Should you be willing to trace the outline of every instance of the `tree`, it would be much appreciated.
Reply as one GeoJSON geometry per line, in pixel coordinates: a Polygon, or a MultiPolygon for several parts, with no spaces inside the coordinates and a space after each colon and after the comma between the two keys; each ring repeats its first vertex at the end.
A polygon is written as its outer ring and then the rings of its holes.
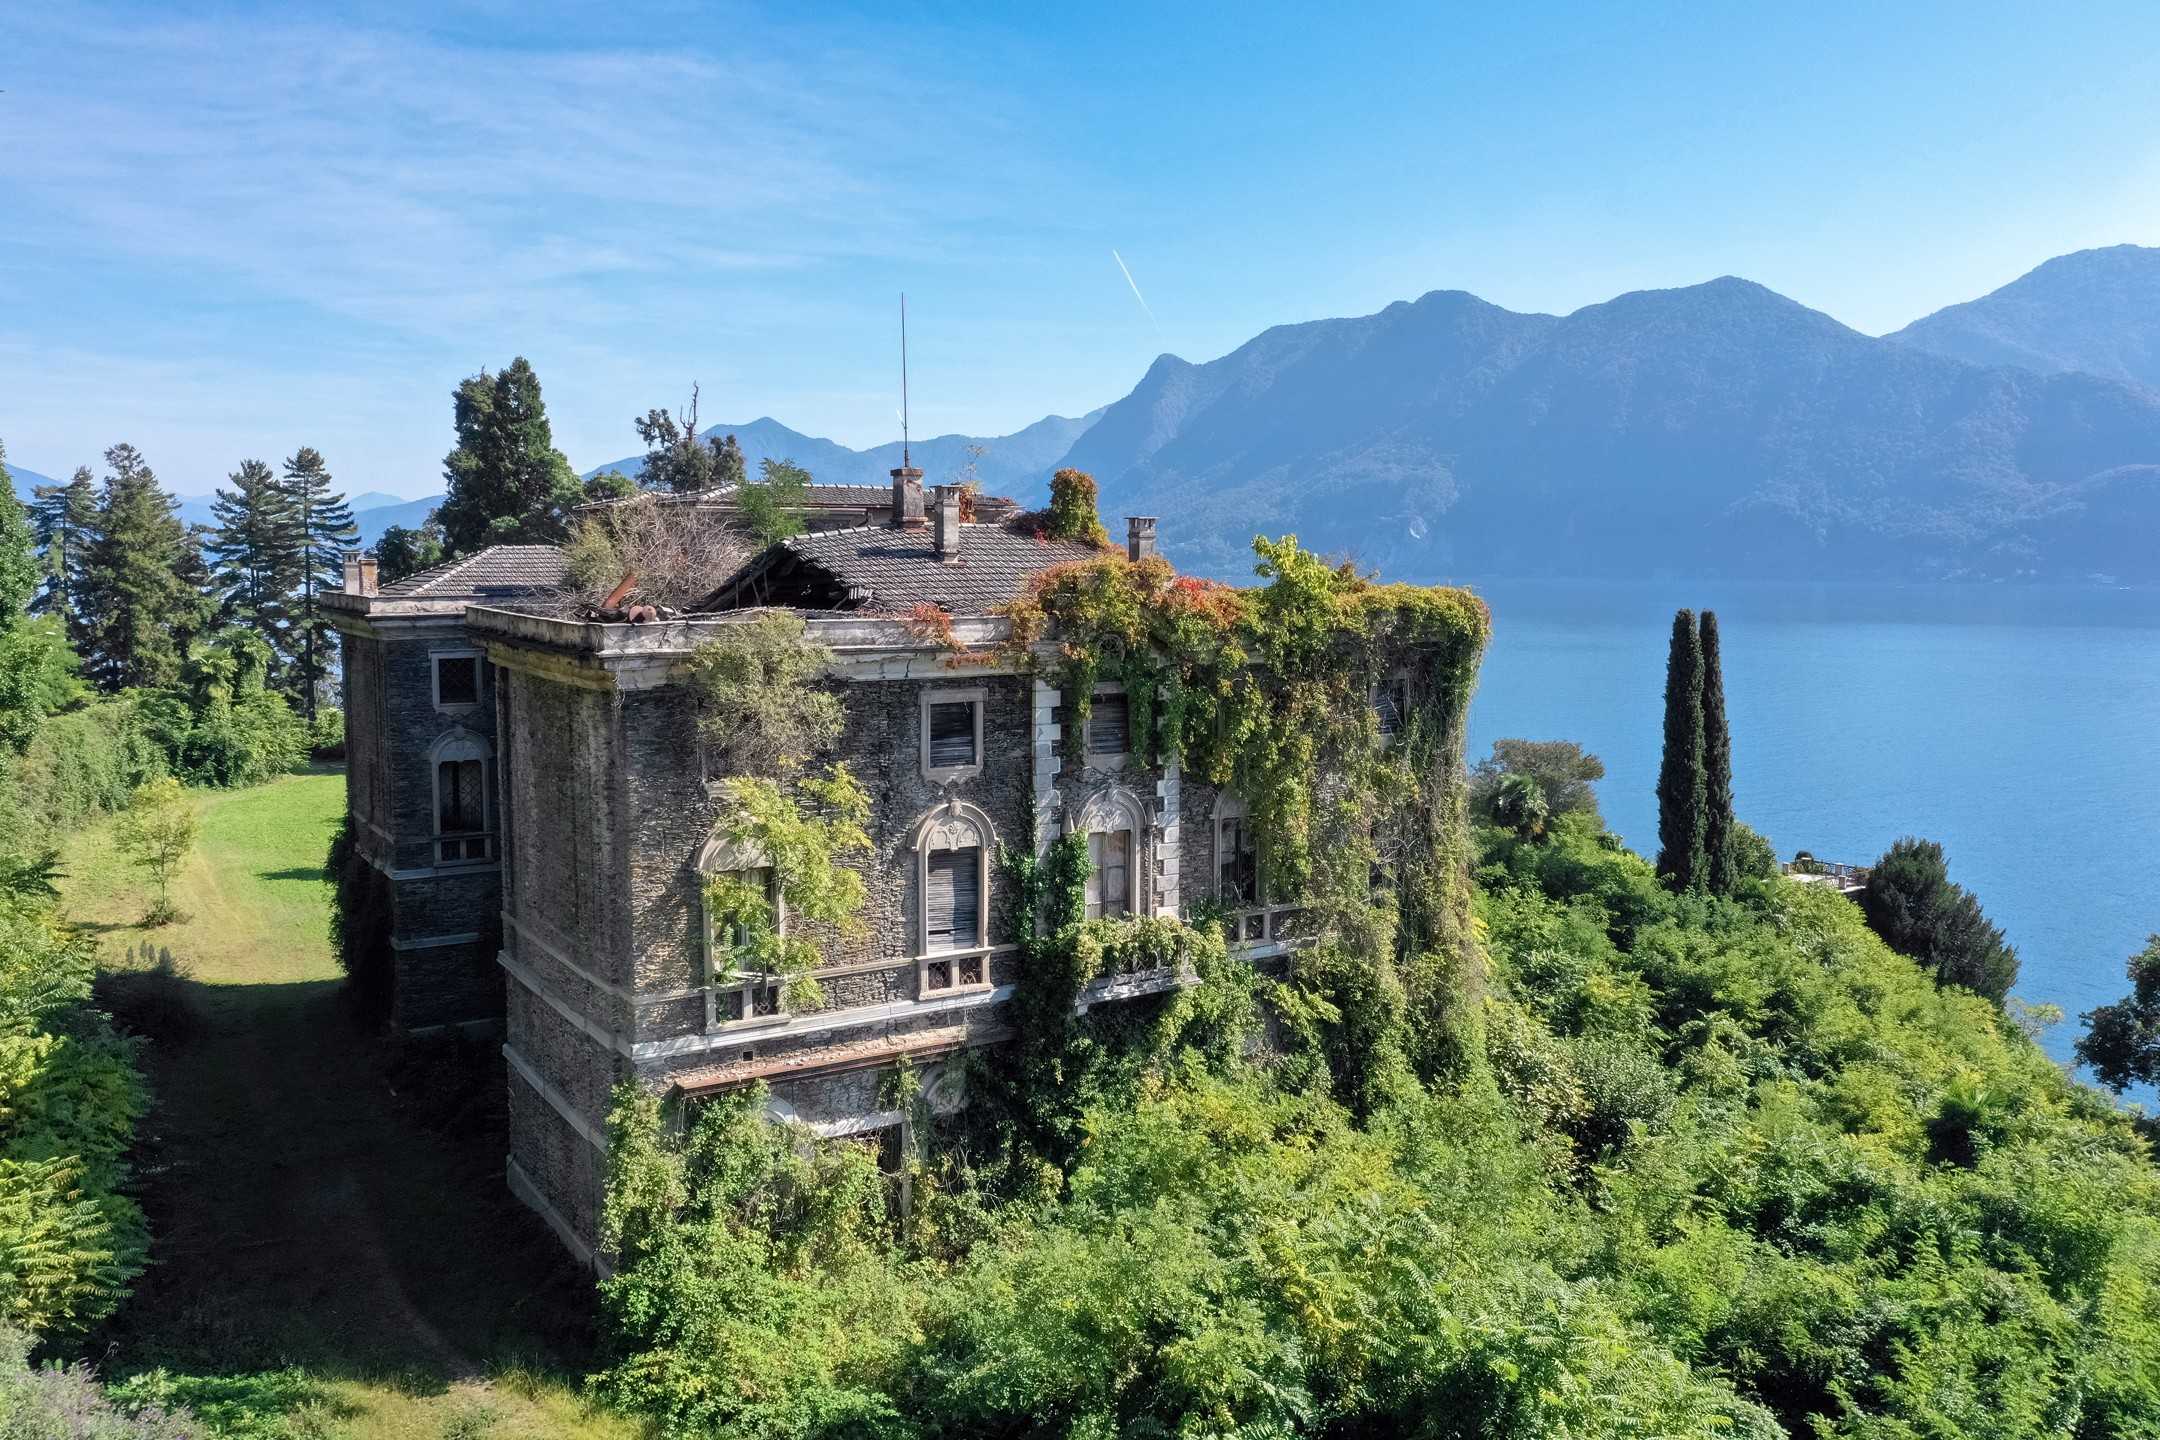
{"type": "Polygon", "coordinates": [[[1684,608],[1675,614],[1669,653],[1665,706],[1664,741],[1658,786],[1660,851],[1657,863],[1658,872],[1674,889],[1700,889],[1707,881],[1706,832],[1707,779],[1704,762],[1703,663],[1700,635],[1693,612],[1684,608]]]}
{"type": "Polygon", "coordinates": [[[34,549],[33,527],[7,476],[4,447],[0,447],[0,754],[22,752],[36,732],[39,721],[71,701],[80,688],[76,675],[77,664],[57,617],[32,615],[43,571],[34,549]]]}
{"type": "Polygon", "coordinates": [[[769,546],[804,531],[803,514],[812,477],[808,471],[793,462],[769,457],[761,461],[760,481],[740,487],[737,500],[743,527],[759,547],[769,546]]]}
{"type": "Polygon", "coordinates": [[[1098,505],[1098,488],[1091,475],[1078,469],[1064,468],[1054,473],[1050,485],[1050,503],[1035,519],[1036,528],[1045,538],[1092,545],[1102,548],[1108,547],[1108,535],[1100,520],[1098,505]]]}
{"type": "Polygon", "coordinates": [[[1513,830],[1520,839],[1537,840],[1543,837],[1550,812],[1549,802],[1537,780],[1525,772],[1512,772],[1501,778],[1494,801],[1493,816],[1497,822],[1513,830]]]}
{"type": "Polygon", "coordinates": [[[736,436],[730,432],[724,439],[712,443],[716,458],[713,481],[716,486],[741,486],[747,483],[747,468],[745,456],[736,436]]]}
{"type": "Polygon", "coordinates": [[[1704,879],[1711,894],[1730,895],[1735,891],[1739,877],[1737,858],[1730,735],[1723,689],[1719,635],[1715,612],[1704,610],[1699,627],[1702,661],[1703,762],[1705,773],[1704,847],[1707,867],[1704,879]]]}
{"type": "Polygon", "coordinates": [[[170,880],[198,838],[199,822],[193,803],[178,780],[168,775],[138,787],[127,810],[116,825],[116,838],[132,860],[150,873],[157,887],[157,898],[144,923],[158,926],[178,918],[170,897],[170,880]]]}
{"type": "Polygon", "coordinates": [[[229,476],[230,488],[220,488],[212,504],[215,525],[204,543],[222,623],[243,625],[257,633],[280,659],[290,659],[292,614],[289,599],[302,583],[304,538],[294,497],[265,462],[249,459],[229,476]]]}
{"type": "Polygon", "coordinates": [[[520,356],[497,375],[484,371],[460,383],[453,395],[457,445],[445,458],[446,497],[432,518],[441,525],[450,557],[462,556],[501,543],[560,544],[567,536],[569,512],[585,495],[567,459],[554,447],[539,380],[530,364],[520,356]]]}
{"type": "Polygon", "coordinates": [[[67,627],[71,639],[79,639],[80,618],[75,596],[87,558],[88,539],[95,529],[98,501],[94,478],[88,466],[78,466],[67,485],[36,486],[32,508],[34,535],[43,570],[43,588],[31,607],[36,613],[57,615],[67,627]]]}
{"type": "Polygon", "coordinates": [[[2118,1093],[2134,1085],[2160,1086],[2160,934],[2150,935],[2143,950],[2129,957],[2126,968],[2133,990],[2121,1001],[2091,1010],[2082,1017],[2089,1029],[2076,1045],[2077,1059],[2092,1069],[2101,1082],[2118,1093]]]}
{"type": "Polygon", "coordinates": [[[694,383],[691,398],[679,423],[665,408],[650,410],[633,424],[648,449],[639,478],[644,488],[682,493],[707,489],[722,483],[742,483],[741,453],[731,434],[724,442],[716,439],[701,442],[698,432],[699,390],[694,383]],[[731,447],[734,472],[731,482],[721,479],[725,447],[731,447]]]}
{"type": "Polygon", "coordinates": [[[379,538],[375,550],[378,562],[378,582],[387,585],[442,563],[445,557],[445,539],[440,526],[431,518],[418,528],[393,525],[386,527],[379,538]]]}
{"type": "Polygon", "coordinates": [[[631,499],[640,493],[636,482],[618,470],[610,469],[591,476],[584,481],[581,488],[586,502],[617,501],[631,499]]]}
{"type": "Polygon", "coordinates": [[[200,608],[200,596],[181,575],[181,570],[197,560],[191,540],[147,463],[131,445],[118,444],[104,454],[108,467],[82,579],[80,602],[84,619],[86,668],[94,682],[112,692],[131,686],[169,684],[178,677],[186,632],[200,608]]]}
{"type": "Polygon", "coordinates": [[[1987,920],[1974,896],[1948,879],[1944,849],[1939,843],[1907,836],[1894,844],[1874,865],[1860,901],[1868,923],[1887,944],[1932,970],[1938,983],[1959,985],[2001,1004],[2018,976],[2018,959],[2000,929],[1987,920]]]}
{"type": "Polygon", "coordinates": [[[293,532],[299,548],[299,584],[293,607],[293,625],[298,653],[294,679],[306,718],[312,725],[316,712],[318,687],[327,673],[331,628],[319,605],[320,594],[340,588],[344,553],[358,546],[358,530],[343,494],[332,489],[332,478],[320,453],[304,446],[285,462],[282,490],[293,509],[293,532]]]}
{"type": "Polygon", "coordinates": [[[1474,814],[1491,818],[1502,783],[1508,775],[1523,774],[1535,780],[1552,816],[1573,813],[1599,814],[1593,783],[1605,778],[1606,770],[1599,758],[1586,752],[1576,742],[1503,739],[1494,741],[1491,755],[1478,762],[1471,772],[1470,806],[1474,814]]]}

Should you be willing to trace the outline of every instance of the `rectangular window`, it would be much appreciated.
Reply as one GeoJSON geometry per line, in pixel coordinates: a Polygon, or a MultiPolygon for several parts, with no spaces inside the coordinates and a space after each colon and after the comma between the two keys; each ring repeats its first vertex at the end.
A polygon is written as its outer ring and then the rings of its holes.
{"type": "Polygon", "coordinates": [[[962,768],[977,765],[977,703],[972,701],[931,703],[928,707],[928,762],[931,769],[962,768]]]}
{"type": "Polygon", "coordinates": [[[438,861],[445,862],[488,859],[491,840],[486,833],[486,761],[476,759],[444,760],[437,768],[437,805],[438,861]]]}
{"type": "Polygon", "coordinates": [[[1091,868],[1086,885],[1086,915],[1089,919],[1122,917],[1131,913],[1131,882],[1132,832],[1128,830],[1090,833],[1088,843],[1091,868]]]}
{"type": "Polygon", "coordinates": [[[479,704],[480,658],[472,655],[440,656],[435,659],[436,704],[440,706],[456,706],[475,705],[479,704]]]}
{"type": "Polygon", "coordinates": [[[1127,697],[1123,695],[1102,695],[1094,697],[1087,727],[1086,750],[1090,756],[1120,756],[1129,752],[1129,709],[1127,697]]]}
{"type": "Polygon", "coordinates": [[[925,910],[926,951],[938,951],[978,947],[981,943],[981,847],[933,851],[927,856],[925,910]]]}
{"type": "Polygon", "coordinates": [[[1407,708],[1407,681],[1399,678],[1388,681],[1381,686],[1375,698],[1374,706],[1379,734],[1383,738],[1391,738],[1401,730],[1407,708]]]}
{"type": "Polygon", "coordinates": [[[1218,827],[1219,901],[1227,907],[1246,907],[1258,903],[1257,862],[1248,820],[1244,817],[1230,817],[1220,821],[1218,827]]]}

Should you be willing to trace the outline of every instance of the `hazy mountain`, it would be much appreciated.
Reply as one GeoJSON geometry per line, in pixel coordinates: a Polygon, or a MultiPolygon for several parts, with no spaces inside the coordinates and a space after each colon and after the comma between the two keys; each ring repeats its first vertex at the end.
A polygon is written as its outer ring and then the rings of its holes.
{"type": "Polygon", "coordinates": [[[1634,293],[1560,317],[1514,314],[1460,292],[1437,292],[1371,316],[1275,328],[1205,366],[1165,356],[1074,445],[1066,460],[1097,475],[1106,515],[1157,514],[1170,553],[1194,568],[1242,574],[1252,533],[1296,531],[1309,543],[1410,575],[1637,575],[1705,573],[1821,577],[2127,573],[2160,580],[2160,554],[2142,558],[2107,530],[2160,501],[2160,396],[2093,376],[1981,368],[1866,336],[1750,282],[1727,278],[1684,289],[1634,293]]]}
{"type": "MultiPolygon", "coordinates": [[[[975,469],[987,490],[1021,496],[1042,491],[1058,461],[1104,412],[1099,410],[1077,418],[1050,416],[1008,436],[984,438],[950,435],[914,440],[909,450],[914,465],[924,471],[924,484],[941,483],[961,473],[970,461],[970,446],[984,447],[975,469]]],[[[736,435],[753,477],[764,458],[787,459],[805,467],[819,483],[889,484],[889,471],[900,464],[901,446],[898,441],[858,452],[829,440],[804,435],[767,417],[746,424],[702,426],[701,435],[736,435]]],[[[587,470],[586,477],[613,469],[635,477],[642,469],[642,453],[587,470]]]]}
{"type": "Polygon", "coordinates": [[[2127,244],[2078,252],[2053,259],[1987,296],[1943,309],[1888,337],[1933,353],[1979,365],[2012,365],[2041,373],[2077,371],[2160,389],[2160,249],[2127,244]]]}
{"type": "Polygon", "coordinates": [[[30,503],[36,487],[61,483],[49,477],[16,464],[12,461],[4,461],[4,466],[12,485],[13,492],[20,501],[26,505],[30,503]]]}

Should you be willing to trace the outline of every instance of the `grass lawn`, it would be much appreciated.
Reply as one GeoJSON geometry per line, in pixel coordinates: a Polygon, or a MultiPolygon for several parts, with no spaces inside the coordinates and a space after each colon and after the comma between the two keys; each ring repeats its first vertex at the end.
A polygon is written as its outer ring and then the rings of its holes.
{"type": "Polygon", "coordinates": [[[147,1038],[144,1061],[156,1098],[138,1147],[143,1200],[154,1232],[152,1262],[129,1303],[90,1349],[108,1378],[192,1404],[229,1435],[377,1440],[636,1436],[637,1426],[585,1409],[575,1387],[589,1341],[591,1283],[504,1188],[502,1063],[494,1044],[396,1047],[348,1014],[326,938],[327,892],[318,870],[343,803],[343,775],[327,770],[235,792],[198,791],[202,838],[172,886],[180,921],[149,931],[139,925],[153,898],[144,876],[115,852],[110,825],[92,827],[67,843],[63,895],[68,916],[98,935],[108,969],[102,996],[124,1023],[147,1038]],[[140,973],[144,947],[170,949],[179,978],[140,973]]]}

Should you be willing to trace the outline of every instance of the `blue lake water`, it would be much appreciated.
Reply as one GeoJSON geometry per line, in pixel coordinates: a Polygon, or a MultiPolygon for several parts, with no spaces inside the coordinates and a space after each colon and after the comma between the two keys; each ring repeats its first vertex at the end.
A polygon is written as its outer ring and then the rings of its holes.
{"type": "Polygon", "coordinates": [[[1608,824],[1636,850],[1654,854],[1664,666],[1672,614],[1681,605],[1718,612],[1740,817],[1768,836],[1784,859],[1803,847],[1826,859],[1868,862],[1904,833],[1944,844],[1953,878],[1971,889],[2021,954],[2020,998],[2062,1006],[2067,1020],[2042,1037],[2051,1055],[2068,1059],[2082,1012],[2126,993],[2124,963],[2160,921],[2160,592],[2059,588],[1540,583],[1479,584],[1494,611],[1495,635],[1470,718],[1473,761],[1499,737],[1577,740],[1607,765],[1599,799],[1608,824]]]}

